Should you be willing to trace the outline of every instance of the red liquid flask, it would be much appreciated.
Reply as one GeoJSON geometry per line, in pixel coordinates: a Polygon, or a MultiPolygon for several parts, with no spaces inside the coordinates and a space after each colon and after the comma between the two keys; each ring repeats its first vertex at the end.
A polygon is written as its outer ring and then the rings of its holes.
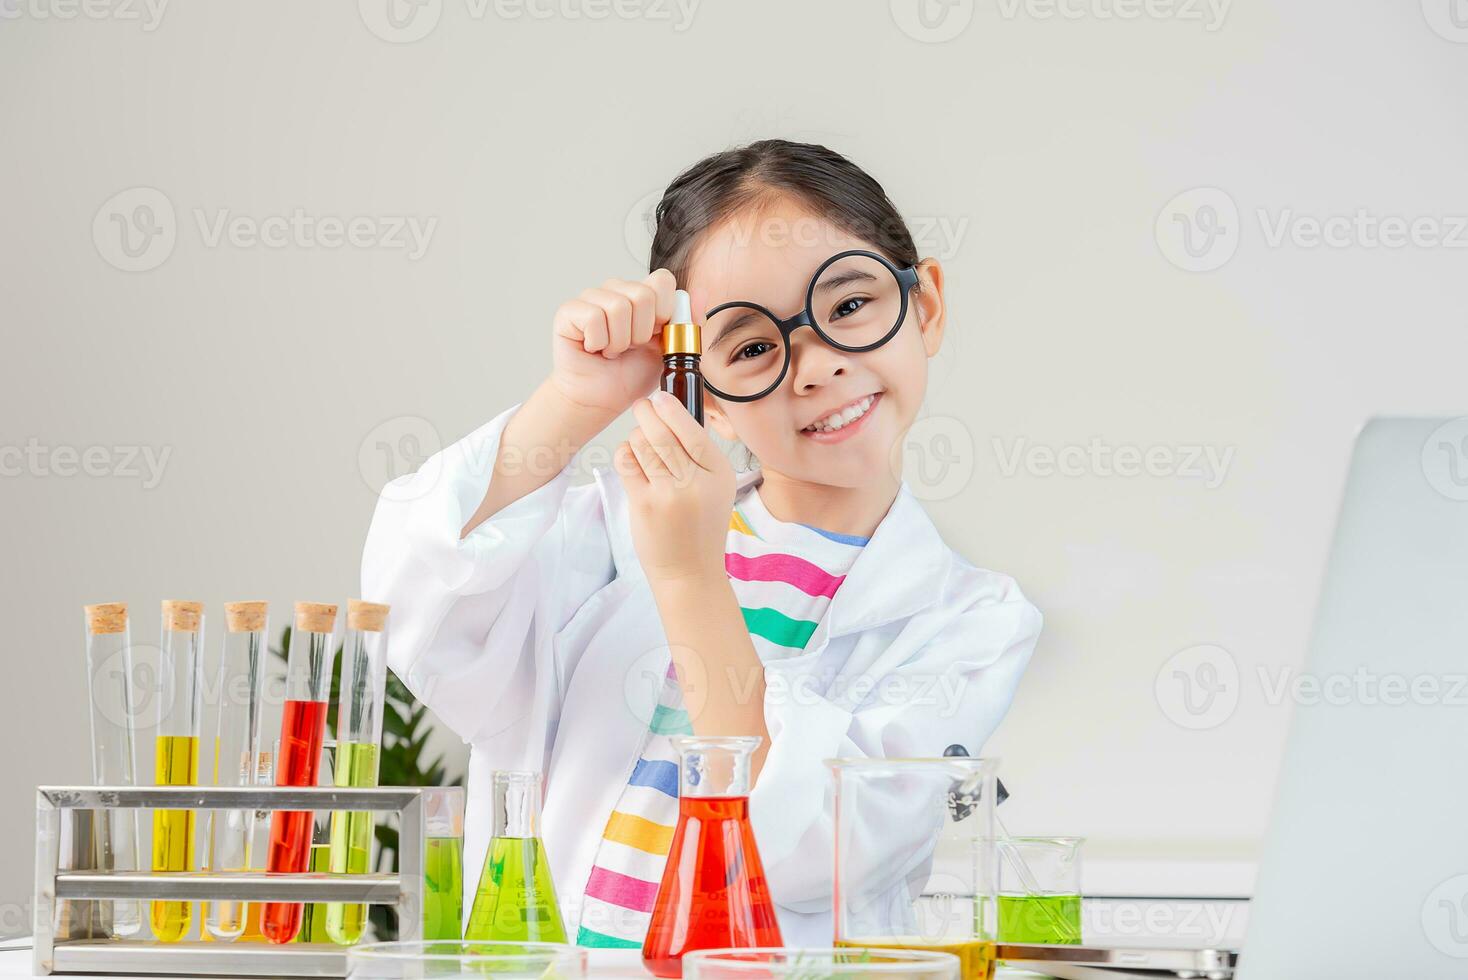
{"type": "Polygon", "coordinates": [[[671,739],[681,755],[679,816],[642,951],[644,966],[658,977],[682,977],[682,955],[693,950],[716,948],[779,947],[783,943],[750,822],[748,793],[750,756],[761,740],[757,737],[679,737],[671,739]]]}
{"type": "MultiPolygon", "coordinates": [[[[313,603],[297,603],[289,648],[286,683],[287,698],[283,710],[276,778],[276,786],[316,786],[324,737],[328,698],[334,655],[332,644],[336,605],[313,603]]],[[[303,872],[309,869],[313,813],[308,811],[277,811],[272,813],[267,868],[270,872],[303,872]]],[[[263,908],[261,930],[271,943],[288,943],[295,939],[302,925],[303,905],[296,903],[268,902],[263,908]]]]}

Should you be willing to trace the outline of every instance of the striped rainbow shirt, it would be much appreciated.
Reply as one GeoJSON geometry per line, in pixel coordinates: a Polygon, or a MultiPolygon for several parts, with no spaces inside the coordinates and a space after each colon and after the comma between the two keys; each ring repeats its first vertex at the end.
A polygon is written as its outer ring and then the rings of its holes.
{"type": "MultiPolygon", "coordinates": [[[[668,736],[693,733],[675,670],[670,661],[641,753],[618,801],[609,816],[584,890],[577,944],[590,947],[641,948],[678,817],[678,759],[668,736]]],[[[803,650],[867,539],[776,520],[764,507],[756,489],[749,490],[735,506],[729,526],[724,563],[761,662],[791,656],[803,650]]]]}

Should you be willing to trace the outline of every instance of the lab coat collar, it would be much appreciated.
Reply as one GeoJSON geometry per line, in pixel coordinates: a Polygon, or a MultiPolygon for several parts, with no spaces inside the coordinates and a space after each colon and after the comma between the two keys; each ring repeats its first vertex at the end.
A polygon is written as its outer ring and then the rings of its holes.
{"type": "MultiPolygon", "coordinates": [[[[805,650],[814,653],[829,639],[904,619],[937,603],[944,592],[954,557],[904,480],[888,512],[848,572],[805,650]]],[[[619,575],[645,578],[633,542],[621,479],[610,469],[598,469],[595,476],[602,493],[614,560],[619,575]]],[[[760,470],[752,469],[736,474],[736,497],[763,480],[760,470]]]]}

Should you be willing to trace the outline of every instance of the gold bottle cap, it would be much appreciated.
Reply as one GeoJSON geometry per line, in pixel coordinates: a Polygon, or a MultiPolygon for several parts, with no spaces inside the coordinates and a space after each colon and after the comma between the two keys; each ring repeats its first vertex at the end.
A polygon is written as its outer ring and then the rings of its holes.
{"type": "Polygon", "coordinates": [[[675,309],[670,322],[664,326],[662,333],[664,355],[681,354],[690,354],[701,355],[701,338],[699,326],[693,322],[690,295],[684,290],[675,290],[675,309]]]}
{"type": "Polygon", "coordinates": [[[335,621],[338,607],[334,604],[307,602],[296,602],[294,609],[294,623],[297,630],[321,633],[330,633],[334,631],[335,621]]]}
{"type": "Polygon", "coordinates": [[[353,599],[348,601],[348,613],[347,622],[350,629],[368,632],[380,632],[384,630],[389,609],[388,605],[353,599]]]}
{"type": "Polygon", "coordinates": [[[163,626],[165,630],[184,632],[198,632],[203,614],[202,603],[194,601],[174,600],[163,600],[162,605],[163,626]]]}
{"type": "Polygon", "coordinates": [[[265,628],[268,604],[264,601],[240,601],[225,603],[225,609],[227,630],[232,633],[254,632],[265,628]]]}
{"type": "Polygon", "coordinates": [[[127,608],[126,603],[117,602],[88,605],[84,606],[88,632],[92,634],[113,634],[123,632],[127,626],[127,608]]]}

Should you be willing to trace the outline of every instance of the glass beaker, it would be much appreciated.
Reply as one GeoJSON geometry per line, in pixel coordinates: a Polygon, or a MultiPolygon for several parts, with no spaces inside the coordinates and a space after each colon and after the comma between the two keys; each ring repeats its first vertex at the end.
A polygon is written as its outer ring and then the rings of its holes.
{"type": "Polygon", "coordinates": [[[982,758],[948,757],[921,759],[828,759],[835,790],[834,857],[834,940],[835,946],[929,950],[953,953],[960,960],[963,980],[986,980],[993,975],[997,919],[995,904],[997,881],[993,826],[998,760],[982,758]]]}
{"type": "Polygon", "coordinates": [[[709,950],[691,952],[684,959],[684,980],[839,980],[861,980],[869,977],[878,980],[960,980],[961,972],[958,959],[952,954],[934,951],[850,948],[836,949],[778,949],[709,950]]]}
{"type": "Polygon", "coordinates": [[[528,942],[500,942],[438,941],[434,942],[396,942],[360,945],[347,950],[348,980],[446,980],[459,977],[481,979],[491,975],[499,980],[549,980],[579,980],[588,976],[586,950],[563,944],[528,942]]]}
{"type": "Polygon", "coordinates": [[[1000,941],[1008,943],[1077,944],[1082,941],[1080,861],[1083,837],[1000,837],[997,842],[999,867],[998,922],[1000,941]]]}
{"type": "Polygon", "coordinates": [[[465,795],[462,787],[434,787],[422,789],[421,795],[424,818],[424,921],[423,938],[427,941],[458,940],[462,938],[462,913],[463,879],[462,862],[465,795]]]}
{"type": "Polygon", "coordinates": [[[755,736],[719,737],[675,736],[670,739],[680,758],[679,815],[643,947],[643,966],[659,977],[681,977],[683,954],[694,950],[755,947],[779,947],[783,942],[749,818],[750,760],[762,738],[755,736]]]}
{"type": "Polygon", "coordinates": [[[483,865],[469,919],[464,928],[465,940],[566,942],[566,932],[554,888],[549,862],[540,835],[542,774],[534,771],[495,771],[493,778],[493,835],[483,865]]]}

